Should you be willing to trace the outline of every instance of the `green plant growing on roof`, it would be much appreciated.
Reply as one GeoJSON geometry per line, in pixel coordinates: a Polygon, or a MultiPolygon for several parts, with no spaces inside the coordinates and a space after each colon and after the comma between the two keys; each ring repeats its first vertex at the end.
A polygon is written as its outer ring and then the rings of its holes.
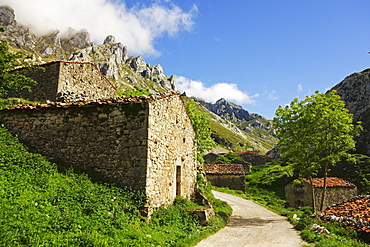
{"type": "Polygon", "coordinates": [[[147,90],[145,89],[141,89],[136,86],[134,86],[135,90],[127,90],[123,92],[119,90],[117,91],[117,95],[120,97],[130,97],[137,96],[148,95],[152,94],[147,90]]]}

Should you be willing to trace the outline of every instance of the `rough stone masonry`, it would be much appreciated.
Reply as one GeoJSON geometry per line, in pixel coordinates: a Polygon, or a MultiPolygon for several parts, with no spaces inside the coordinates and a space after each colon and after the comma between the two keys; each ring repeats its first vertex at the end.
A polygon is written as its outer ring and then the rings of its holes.
{"type": "Polygon", "coordinates": [[[37,81],[37,85],[32,85],[32,92],[28,92],[27,90],[21,90],[20,92],[9,95],[6,97],[20,97],[25,99],[32,100],[59,102],[105,99],[107,98],[116,97],[116,88],[111,83],[92,63],[86,62],[83,63],[77,62],[55,61],[40,65],[46,70],[44,71],[37,70],[25,72],[25,75],[37,81]]]}
{"type": "Polygon", "coordinates": [[[135,189],[145,188],[147,200],[146,206],[149,210],[172,204],[177,195],[191,199],[195,193],[196,179],[196,153],[194,141],[195,133],[181,97],[177,94],[158,97],[147,97],[120,98],[115,100],[87,101],[64,103],[57,103],[22,105],[4,109],[0,111],[0,122],[22,141],[28,144],[49,159],[65,163],[98,177],[104,181],[113,182],[121,186],[131,186],[135,189]]]}

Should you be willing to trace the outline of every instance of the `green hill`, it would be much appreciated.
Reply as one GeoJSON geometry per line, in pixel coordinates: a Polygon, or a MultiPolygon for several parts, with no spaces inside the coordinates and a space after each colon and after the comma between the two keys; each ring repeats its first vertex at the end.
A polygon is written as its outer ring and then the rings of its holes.
{"type": "MultiPolygon", "coordinates": [[[[190,97],[183,96],[184,101],[187,105],[190,102],[194,102],[199,111],[207,116],[211,121],[210,127],[212,131],[212,137],[215,141],[215,146],[217,150],[233,151],[236,152],[257,150],[264,154],[273,148],[277,144],[277,139],[273,134],[271,120],[268,120],[261,116],[255,117],[248,121],[243,120],[243,121],[235,119],[233,120],[221,114],[217,114],[206,108],[206,105],[212,105],[212,104],[190,97]],[[258,126],[255,128],[256,123],[264,127],[262,128],[258,126]],[[248,129],[248,132],[244,131],[248,129]]],[[[231,104],[233,103],[227,102],[231,104]]]]}

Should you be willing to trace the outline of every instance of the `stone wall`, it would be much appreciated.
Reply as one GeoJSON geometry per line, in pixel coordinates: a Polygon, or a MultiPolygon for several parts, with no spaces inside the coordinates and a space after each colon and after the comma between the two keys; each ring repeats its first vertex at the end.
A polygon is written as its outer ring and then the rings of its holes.
{"type": "Polygon", "coordinates": [[[188,198],[194,196],[196,181],[196,159],[194,143],[194,132],[190,120],[186,114],[184,105],[179,95],[173,95],[154,100],[150,98],[124,98],[111,101],[38,104],[17,107],[0,111],[0,122],[23,142],[27,144],[51,160],[71,165],[103,181],[112,182],[120,186],[131,186],[135,189],[145,188],[148,200],[147,207],[155,208],[172,204],[176,195],[188,198]]]}
{"type": "MultiPolygon", "coordinates": [[[[297,184],[293,182],[285,186],[286,200],[290,207],[307,206],[313,207],[312,200],[312,194],[310,185],[306,183],[297,184]]],[[[326,193],[326,197],[324,205],[324,209],[334,204],[340,203],[349,199],[357,195],[357,187],[328,187],[326,193]]],[[[323,191],[323,188],[314,187],[314,192],[315,204],[317,208],[321,205],[321,199],[323,191]]]]}
{"type": "Polygon", "coordinates": [[[240,190],[245,192],[245,172],[243,164],[230,164],[219,163],[215,164],[204,164],[204,168],[206,175],[207,180],[214,186],[220,187],[224,187],[235,190],[240,190]]]}
{"type": "Polygon", "coordinates": [[[239,190],[245,193],[245,176],[243,175],[223,174],[206,174],[207,179],[213,186],[227,188],[234,190],[239,190]]]}
{"type": "Polygon", "coordinates": [[[155,208],[168,205],[172,203],[176,196],[179,196],[190,199],[195,193],[196,169],[196,150],[194,143],[195,133],[181,98],[177,97],[169,97],[157,100],[149,104],[149,108],[148,159],[147,185],[146,192],[152,202],[151,206],[155,208]]]}
{"type": "Polygon", "coordinates": [[[26,90],[22,90],[18,93],[10,94],[6,97],[13,97],[22,98],[34,101],[35,100],[40,100],[44,101],[48,100],[52,101],[56,101],[56,97],[58,90],[59,79],[60,69],[60,63],[52,63],[46,64],[41,67],[45,68],[45,71],[40,70],[28,71],[24,74],[28,77],[32,78],[34,80],[39,83],[37,85],[31,86],[33,92],[29,92],[26,90]]]}
{"type": "Polygon", "coordinates": [[[104,99],[114,97],[116,97],[116,89],[104,75],[91,63],[62,62],[60,62],[60,72],[58,88],[57,101],[65,102],[68,101],[89,100],[104,99]]]}
{"type": "Polygon", "coordinates": [[[36,70],[25,72],[25,75],[33,79],[39,83],[32,87],[32,93],[24,90],[19,93],[10,95],[7,97],[19,97],[31,100],[35,100],[59,102],[63,102],[83,100],[95,100],[116,97],[116,89],[109,81],[92,63],[81,63],[73,62],[57,61],[41,65],[41,67],[45,68],[46,71],[36,70]]]}
{"type": "Polygon", "coordinates": [[[143,103],[133,103],[129,104],[87,105],[83,107],[73,106],[66,108],[49,107],[32,109],[1,110],[1,121],[10,132],[18,135],[19,140],[24,142],[51,160],[62,162],[72,166],[104,181],[113,182],[119,185],[133,185],[137,189],[145,186],[147,154],[146,150],[147,142],[148,106],[143,103]]]}

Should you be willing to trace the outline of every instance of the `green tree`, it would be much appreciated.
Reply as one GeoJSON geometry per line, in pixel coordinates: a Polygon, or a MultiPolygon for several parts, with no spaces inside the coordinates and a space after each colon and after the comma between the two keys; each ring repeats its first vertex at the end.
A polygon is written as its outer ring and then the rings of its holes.
{"type": "MultiPolygon", "coordinates": [[[[37,84],[37,82],[23,75],[21,71],[13,70],[18,67],[25,65],[22,61],[27,58],[24,54],[20,52],[14,53],[9,50],[8,42],[2,40],[0,43],[0,97],[10,93],[16,92],[22,89],[31,90],[31,85],[37,84]]],[[[0,32],[4,32],[5,28],[0,26],[0,32]]],[[[30,67],[26,69],[29,70],[34,69],[34,67],[30,67]]]]}
{"type": "Polygon", "coordinates": [[[354,149],[355,145],[353,137],[359,134],[361,130],[360,123],[354,124],[352,116],[345,107],[345,104],[335,90],[327,94],[317,93],[311,96],[307,96],[304,100],[300,101],[296,98],[286,107],[279,106],[275,113],[274,124],[278,131],[277,135],[279,139],[279,147],[282,156],[300,176],[308,178],[311,183],[313,210],[316,211],[312,178],[321,168],[324,172],[324,188],[321,201],[320,210],[322,210],[326,194],[326,180],[329,169],[344,157],[349,156],[348,152],[354,149]]]}
{"type": "Polygon", "coordinates": [[[203,151],[210,150],[214,145],[214,141],[211,137],[212,132],[210,128],[210,124],[211,120],[203,113],[198,110],[194,101],[190,99],[189,99],[187,100],[186,101],[186,107],[188,115],[192,123],[193,127],[195,131],[198,154],[201,155],[205,152],[203,151]]]}

